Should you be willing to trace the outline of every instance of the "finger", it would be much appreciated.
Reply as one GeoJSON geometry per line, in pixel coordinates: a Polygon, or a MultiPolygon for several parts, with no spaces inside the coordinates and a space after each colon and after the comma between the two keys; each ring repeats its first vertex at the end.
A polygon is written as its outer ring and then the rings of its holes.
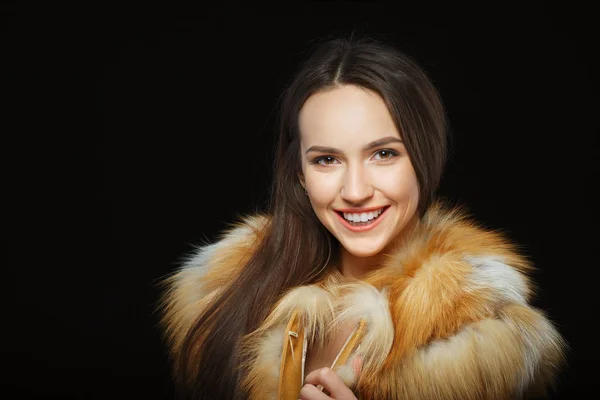
{"type": "Polygon", "coordinates": [[[328,396],[315,386],[311,384],[305,384],[302,388],[299,395],[299,400],[332,400],[332,398],[328,396]]]}
{"type": "Polygon", "coordinates": [[[314,385],[322,385],[333,398],[342,400],[343,399],[355,399],[354,395],[351,390],[347,387],[334,371],[329,368],[321,368],[310,373],[305,377],[305,382],[314,385]]]}
{"type": "Polygon", "coordinates": [[[351,366],[352,370],[354,373],[356,377],[358,377],[362,368],[363,361],[362,356],[358,355],[352,359],[351,366]]]}

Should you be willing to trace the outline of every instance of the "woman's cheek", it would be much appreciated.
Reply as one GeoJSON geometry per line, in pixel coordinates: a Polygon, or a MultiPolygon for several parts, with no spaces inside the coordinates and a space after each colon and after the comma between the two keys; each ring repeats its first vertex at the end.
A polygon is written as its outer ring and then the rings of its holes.
{"type": "Polygon", "coordinates": [[[373,177],[377,180],[377,186],[387,197],[401,201],[402,199],[411,198],[419,194],[418,183],[412,164],[408,163],[400,163],[394,168],[390,168],[384,171],[381,171],[373,177]]]}
{"type": "Polygon", "coordinates": [[[319,174],[313,173],[306,176],[306,185],[313,203],[327,205],[335,200],[337,192],[339,191],[339,180],[335,173],[325,173],[319,174]]]}

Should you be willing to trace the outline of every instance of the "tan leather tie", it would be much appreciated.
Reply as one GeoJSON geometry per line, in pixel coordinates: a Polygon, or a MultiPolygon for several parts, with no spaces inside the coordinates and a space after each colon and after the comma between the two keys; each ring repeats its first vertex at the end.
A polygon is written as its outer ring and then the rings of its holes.
{"type": "Polygon", "coordinates": [[[303,383],[302,368],[303,362],[304,328],[300,323],[300,319],[297,312],[294,312],[286,327],[280,369],[280,375],[277,398],[280,400],[297,400],[303,383]]]}

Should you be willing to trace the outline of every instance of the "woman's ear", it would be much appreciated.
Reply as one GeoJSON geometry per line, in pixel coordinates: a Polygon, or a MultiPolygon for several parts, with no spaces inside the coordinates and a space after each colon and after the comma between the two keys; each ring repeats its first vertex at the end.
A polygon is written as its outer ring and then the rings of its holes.
{"type": "Polygon", "coordinates": [[[304,176],[301,172],[298,172],[297,176],[301,186],[306,190],[306,188],[304,176]]]}

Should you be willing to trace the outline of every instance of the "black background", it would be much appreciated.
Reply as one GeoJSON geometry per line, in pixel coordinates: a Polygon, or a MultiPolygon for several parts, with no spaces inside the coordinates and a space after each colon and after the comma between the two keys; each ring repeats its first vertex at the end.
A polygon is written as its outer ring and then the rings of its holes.
{"type": "Polygon", "coordinates": [[[596,386],[598,350],[593,325],[597,316],[597,217],[592,205],[596,174],[598,96],[596,20],[591,8],[544,3],[443,6],[433,3],[390,5],[378,2],[313,2],[276,7],[207,4],[188,9],[164,6],[130,5],[2,6],[3,115],[2,120],[6,262],[2,282],[3,308],[1,398],[173,399],[166,353],[156,323],[157,280],[174,269],[193,246],[215,238],[228,221],[262,207],[268,189],[276,102],[282,88],[313,41],[328,34],[355,32],[378,35],[396,44],[420,62],[436,83],[446,104],[454,137],[453,153],[439,193],[466,206],[483,225],[506,232],[539,267],[534,277],[540,289],[534,304],[546,311],[570,344],[569,365],[560,378],[556,399],[592,398],[596,386]]]}

